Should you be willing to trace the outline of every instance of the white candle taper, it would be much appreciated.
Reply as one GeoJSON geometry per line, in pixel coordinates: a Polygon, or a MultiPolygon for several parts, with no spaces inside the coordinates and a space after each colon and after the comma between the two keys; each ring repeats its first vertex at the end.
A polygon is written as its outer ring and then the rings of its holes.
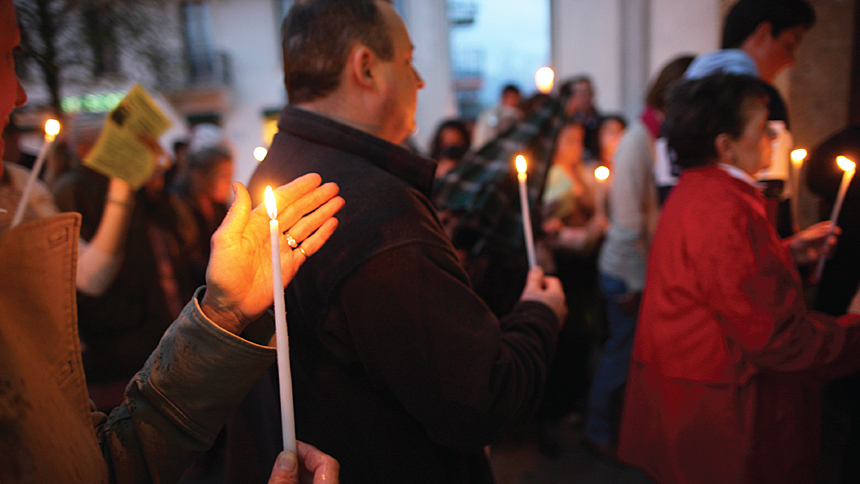
{"type": "Polygon", "coordinates": [[[596,180],[595,199],[595,204],[596,214],[606,218],[606,181],[611,173],[608,167],[600,165],[595,169],[594,174],[596,180]]]}
{"type": "Polygon", "coordinates": [[[804,149],[796,149],[791,152],[790,158],[791,156],[793,175],[791,178],[793,182],[791,187],[793,192],[790,202],[790,206],[792,214],[792,220],[795,230],[799,229],[801,227],[800,220],[800,208],[799,204],[800,184],[800,179],[804,161],[807,155],[807,151],[804,149]]]}
{"type": "Polygon", "coordinates": [[[526,171],[527,169],[527,163],[525,159],[521,154],[516,157],[516,168],[518,173],[519,189],[524,232],[528,261],[530,268],[537,265],[529,206],[526,183],[527,179],[526,171]]]}
{"type": "Polygon", "coordinates": [[[11,227],[15,227],[22,221],[29,197],[36,180],[46,158],[48,152],[60,130],[60,125],[58,121],[50,118],[46,123],[45,128],[45,139],[35,162],[29,176],[12,221],[11,227]]]}
{"type": "MultiPolygon", "coordinates": [[[[843,156],[837,156],[837,163],[844,172],[835,203],[830,216],[829,233],[832,233],[835,227],[847,189],[854,175],[856,168],[856,163],[843,156]]],[[[813,279],[815,281],[819,281],[826,261],[826,257],[822,255],[819,259],[817,267],[813,279]]]]}
{"type": "Polygon", "coordinates": [[[284,450],[296,452],[296,444],[294,414],[291,372],[289,356],[289,344],[284,297],[284,288],[281,270],[280,247],[280,239],[281,233],[277,219],[277,209],[273,192],[270,186],[267,186],[265,192],[265,203],[270,219],[271,256],[272,264],[274,307],[276,331],[278,374],[279,378],[280,398],[284,450]]]}

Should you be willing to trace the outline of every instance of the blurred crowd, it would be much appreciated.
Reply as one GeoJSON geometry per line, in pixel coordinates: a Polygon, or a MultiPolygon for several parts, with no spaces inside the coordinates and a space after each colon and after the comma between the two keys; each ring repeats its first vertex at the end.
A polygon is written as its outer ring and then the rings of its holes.
{"type": "MultiPolygon", "coordinates": [[[[814,482],[820,444],[831,438],[821,408],[837,408],[846,425],[839,450],[841,483],[860,483],[856,454],[860,447],[860,259],[860,182],[854,180],[845,192],[838,221],[829,221],[843,174],[834,161],[839,154],[860,161],[860,128],[850,125],[810,152],[801,171],[789,158],[793,143],[785,102],[773,85],[775,76],[792,64],[795,49],[815,23],[815,12],[805,0],[738,0],[725,18],[721,50],[673,58],[652,78],[643,94],[644,109],[633,117],[601,110],[594,80],[586,73],[562,81],[554,92],[525,97],[518,85],[504,85],[497,102],[472,119],[441,120],[426,153],[409,146],[409,122],[388,120],[387,104],[379,102],[379,121],[349,122],[362,110],[348,103],[379,82],[375,56],[355,48],[344,66],[346,82],[325,92],[325,78],[286,77],[290,99],[269,154],[250,181],[252,195],[264,183],[285,184],[312,170],[337,183],[346,202],[342,226],[325,249],[299,273],[287,292],[295,351],[298,436],[340,460],[345,482],[365,482],[369,475],[403,476],[407,471],[453,482],[488,482],[481,448],[504,436],[532,432],[546,456],[559,454],[549,429],[560,424],[579,428],[595,457],[635,466],[656,482],[814,482]],[[539,269],[528,266],[513,157],[520,153],[529,158],[527,195],[539,269]],[[820,223],[800,228],[795,203],[801,183],[818,196],[820,223]],[[821,274],[814,271],[821,257],[827,261],[821,274]]],[[[99,123],[72,123],[60,135],[26,205],[24,224],[68,212],[80,213],[75,308],[88,396],[105,414],[124,404],[127,387],[207,277],[213,238],[233,202],[233,147],[225,131],[214,124],[196,124],[167,151],[147,138],[155,173],[138,191],[83,164],[101,129],[99,123]]],[[[259,381],[210,449],[185,475],[208,474],[226,460],[228,483],[268,476],[279,450],[276,378],[271,371],[259,381]]],[[[10,121],[5,127],[0,202],[0,233],[9,229],[35,157],[24,149],[21,127],[10,121]]],[[[294,71],[314,63],[286,35],[301,37],[312,15],[335,15],[299,5],[285,22],[285,56],[295,56],[294,71]]],[[[408,33],[386,2],[370,1],[383,11],[398,56],[408,33]]],[[[410,67],[400,75],[420,90],[424,80],[410,67]]]]}

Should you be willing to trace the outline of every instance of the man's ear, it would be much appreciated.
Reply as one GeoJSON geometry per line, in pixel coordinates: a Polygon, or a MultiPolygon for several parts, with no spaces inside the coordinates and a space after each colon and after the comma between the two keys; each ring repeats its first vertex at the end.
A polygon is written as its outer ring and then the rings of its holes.
{"type": "Polygon", "coordinates": [[[769,40],[773,37],[772,32],[772,25],[769,21],[764,21],[759,23],[749,38],[754,39],[760,42],[767,40],[769,40]]]}
{"type": "Polygon", "coordinates": [[[729,163],[735,160],[734,147],[734,141],[729,133],[721,133],[715,138],[714,143],[718,158],[718,162],[729,163]]]}
{"type": "Polygon", "coordinates": [[[376,59],[375,53],[369,48],[358,43],[353,49],[348,59],[347,66],[350,78],[358,85],[364,87],[371,87],[375,85],[373,73],[373,69],[376,59]]]}

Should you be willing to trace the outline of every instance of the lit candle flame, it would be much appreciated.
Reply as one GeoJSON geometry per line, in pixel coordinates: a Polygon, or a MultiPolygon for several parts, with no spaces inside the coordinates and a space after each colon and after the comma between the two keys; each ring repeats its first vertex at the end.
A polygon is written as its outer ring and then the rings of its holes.
{"type": "Polygon", "coordinates": [[[53,119],[48,119],[45,125],[45,138],[47,142],[52,142],[60,130],[60,124],[57,120],[53,119]]]}
{"type": "Polygon", "coordinates": [[[843,156],[837,156],[837,163],[841,169],[847,172],[855,170],[856,166],[854,162],[847,158],[843,156]]]}
{"type": "Polygon", "coordinates": [[[595,178],[602,181],[607,179],[609,177],[610,171],[606,166],[600,166],[595,169],[594,175],[595,173],[595,178]]]}
{"type": "Polygon", "coordinates": [[[271,186],[267,186],[265,190],[265,194],[264,196],[266,208],[269,216],[271,220],[275,220],[277,217],[277,208],[273,191],[271,186]]]}
{"type": "Polygon", "coordinates": [[[253,152],[253,155],[258,162],[260,162],[264,160],[267,154],[267,149],[261,146],[256,148],[255,148],[253,152]]]}
{"type": "Polygon", "coordinates": [[[535,80],[537,87],[539,91],[545,94],[550,92],[552,90],[554,79],[554,73],[552,69],[548,67],[542,67],[538,69],[535,75],[535,80]]]}
{"type": "Polygon", "coordinates": [[[804,149],[796,149],[791,152],[791,158],[794,162],[798,163],[803,161],[807,155],[807,151],[804,149]]]}
{"type": "Polygon", "coordinates": [[[527,163],[525,158],[521,155],[517,155],[515,163],[516,164],[516,168],[519,174],[525,174],[527,169],[527,163]]]}

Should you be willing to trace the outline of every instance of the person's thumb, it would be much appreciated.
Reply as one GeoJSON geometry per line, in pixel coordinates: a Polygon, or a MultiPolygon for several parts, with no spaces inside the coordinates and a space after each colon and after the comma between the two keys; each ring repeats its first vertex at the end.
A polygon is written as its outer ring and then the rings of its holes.
{"type": "Polygon", "coordinates": [[[531,287],[539,290],[543,288],[544,282],[544,271],[542,267],[538,266],[530,267],[527,277],[527,285],[531,287]]]}
{"type": "Polygon", "coordinates": [[[282,451],[278,456],[272,471],[268,484],[298,484],[298,464],[296,454],[288,451],[282,451]]]}
{"type": "Polygon", "coordinates": [[[218,230],[219,232],[234,233],[241,233],[247,224],[250,217],[251,209],[251,203],[250,196],[246,188],[239,182],[234,182],[232,187],[235,195],[233,203],[218,230]]]}

